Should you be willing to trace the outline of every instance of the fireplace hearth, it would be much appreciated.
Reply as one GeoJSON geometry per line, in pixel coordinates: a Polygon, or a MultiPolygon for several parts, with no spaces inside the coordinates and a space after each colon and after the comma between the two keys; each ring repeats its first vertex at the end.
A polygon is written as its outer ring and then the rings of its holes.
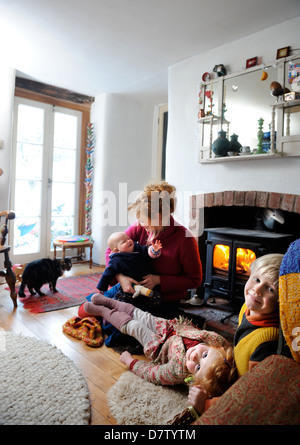
{"type": "Polygon", "coordinates": [[[256,257],[269,253],[285,253],[289,244],[300,236],[300,195],[250,190],[246,191],[229,190],[225,191],[198,194],[190,196],[190,214],[189,229],[197,239],[204,276],[203,283],[195,292],[198,296],[196,300],[191,298],[181,305],[181,314],[189,317],[200,327],[218,332],[231,341],[238,324],[238,312],[244,301],[243,289],[249,273],[249,264],[256,257]],[[280,217],[271,228],[263,225],[263,217],[273,212],[278,213],[280,217]],[[217,263],[213,261],[214,246],[222,245],[215,259],[217,263]],[[211,276],[207,278],[206,271],[210,268],[211,276]]]}
{"type": "Polygon", "coordinates": [[[205,228],[207,236],[206,245],[206,264],[204,286],[204,304],[235,312],[238,312],[244,301],[244,286],[250,275],[250,265],[256,258],[269,253],[285,253],[290,243],[293,239],[293,235],[258,230],[240,229],[229,227],[205,228]]]}

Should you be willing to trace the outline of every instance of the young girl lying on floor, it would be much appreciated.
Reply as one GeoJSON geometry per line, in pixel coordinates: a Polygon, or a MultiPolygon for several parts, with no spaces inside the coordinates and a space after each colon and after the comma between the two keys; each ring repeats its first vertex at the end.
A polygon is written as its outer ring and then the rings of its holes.
{"type": "Polygon", "coordinates": [[[143,346],[145,355],[151,362],[134,359],[130,353],[126,351],[120,356],[120,360],[127,365],[132,372],[144,379],[153,383],[163,385],[174,385],[184,383],[185,379],[191,376],[201,382],[201,386],[205,388],[210,397],[220,396],[233,382],[237,378],[233,356],[233,349],[223,337],[216,333],[198,329],[189,322],[178,319],[169,320],[156,317],[139,309],[132,305],[109,298],[100,293],[92,296],[92,302],[86,302],[83,307],[88,314],[101,316],[123,333],[135,337],[143,346]]]}

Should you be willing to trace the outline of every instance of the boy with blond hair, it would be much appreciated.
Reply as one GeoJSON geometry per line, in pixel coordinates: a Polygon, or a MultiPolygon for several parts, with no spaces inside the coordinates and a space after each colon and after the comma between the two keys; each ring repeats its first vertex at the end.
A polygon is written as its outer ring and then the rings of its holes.
{"type": "Polygon", "coordinates": [[[239,318],[239,324],[234,339],[234,354],[238,372],[240,376],[244,374],[259,362],[268,356],[276,353],[278,344],[279,328],[279,296],[278,292],[279,274],[280,266],[284,255],[280,254],[270,254],[257,258],[251,265],[251,274],[244,288],[245,302],[240,311],[239,318]]]}

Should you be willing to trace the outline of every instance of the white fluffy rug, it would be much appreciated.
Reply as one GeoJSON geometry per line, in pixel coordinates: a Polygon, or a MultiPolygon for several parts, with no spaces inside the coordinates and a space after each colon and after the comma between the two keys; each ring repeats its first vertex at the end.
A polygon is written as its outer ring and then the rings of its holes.
{"type": "Polygon", "coordinates": [[[34,338],[17,335],[0,329],[0,425],[81,425],[89,423],[90,415],[90,404],[87,384],[81,372],[70,359],[55,347],[43,341],[34,338]]]}
{"type": "Polygon", "coordinates": [[[109,407],[112,414],[116,420],[118,425],[164,425],[176,415],[182,412],[188,405],[187,399],[188,391],[187,387],[183,386],[166,387],[156,385],[146,381],[129,371],[125,371],[121,376],[116,384],[111,387],[107,393],[107,398],[109,407]]]}

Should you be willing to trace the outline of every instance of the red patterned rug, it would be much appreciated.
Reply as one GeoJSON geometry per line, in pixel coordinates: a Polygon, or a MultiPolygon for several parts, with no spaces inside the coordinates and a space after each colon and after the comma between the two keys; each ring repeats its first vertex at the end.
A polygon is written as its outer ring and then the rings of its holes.
{"type": "Polygon", "coordinates": [[[31,296],[27,288],[25,289],[26,298],[18,298],[23,305],[23,307],[33,313],[39,313],[52,311],[75,306],[79,305],[84,302],[87,296],[92,293],[97,291],[96,287],[102,274],[100,273],[93,273],[93,274],[64,278],[60,278],[57,282],[58,293],[52,293],[49,288],[48,284],[44,285],[41,289],[46,295],[41,298],[38,294],[31,296]]]}

